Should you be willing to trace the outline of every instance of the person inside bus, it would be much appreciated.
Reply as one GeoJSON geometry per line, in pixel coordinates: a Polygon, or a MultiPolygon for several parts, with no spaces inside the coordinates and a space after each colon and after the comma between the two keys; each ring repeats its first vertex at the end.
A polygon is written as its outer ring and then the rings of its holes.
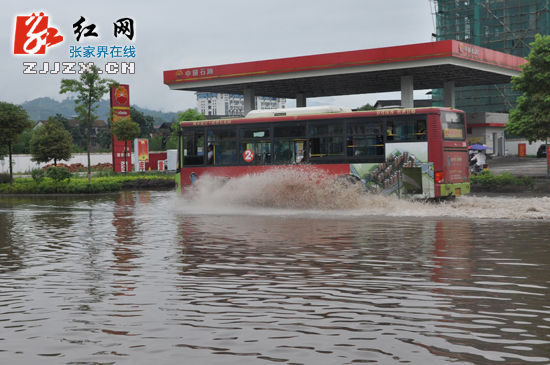
{"type": "Polygon", "coordinates": [[[287,148],[280,153],[280,157],[281,163],[290,163],[292,162],[293,154],[291,150],[287,148]]]}
{"type": "Polygon", "coordinates": [[[420,122],[418,129],[417,139],[420,140],[425,140],[426,138],[426,128],[425,124],[421,123],[420,122]]]}
{"type": "Polygon", "coordinates": [[[394,137],[393,130],[393,126],[389,124],[388,123],[387,130],[387,141],[393,141],[394,137]]]}
{"type": "Polygon", "coordinates": [[[208,147],[208,165],[214,164],[213,163],[213,146],[210,144],[208,147]]]}

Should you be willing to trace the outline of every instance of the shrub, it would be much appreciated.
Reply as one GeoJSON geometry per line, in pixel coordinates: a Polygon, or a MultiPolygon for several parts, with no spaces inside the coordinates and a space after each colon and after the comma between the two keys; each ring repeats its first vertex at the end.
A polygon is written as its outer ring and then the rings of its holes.
{"type": "MultiPolygon", "coordinates": [[[[22,178],[16,179],[14,185],[4,184],[0,185],[0,194],[91,194],[116,192],[124,189],[167,187],[174,184],[173,176],[171,177],[165,175],[159,176],[121,175],[110,177],[93,177],[91,184],[85,179],[56,180],[52,178],[46,178],[39,184],[31,179],[22,178]],[[163,184],[163,181],[169,182],[163,184]]],[[[62,168],[58,168],[58,170],[66,170],[62,168]]]]}
{"type": "Polygon", "coordinates": [[[66,168],[62,167],[59,167],[51,166],[47,169],[46,174],[46,176],[54,180],[54,181],[59,182],[65,180],[65,179],[70,180],[71,176],[71,173],[66,168]]]}
{"type": "Polygon", "coordinates": [[[78,180],[57,182],[50,179],[45,179],[42,184],[38,185],[29,180],[30,184],[25,182],[16,182],[13,186],[9,185],[4,185],[0,186],[0,193],[9,194],[83,194],[106,193],[120,191],[121,189],[121,184],[115,181],[97,182],[88,183],[86,180],[78,180]]]}
{"type": "Polygon", "coordinates": [[[1,173],[0,174],[0,184],[9,184],[11,182],[10,175],[11,174],[1,173]]]}
{"type": "Polygon", "coordinates": [[[116,176],[116,173],[111,169],[113,168],[102,168],[100,167],[97,172],[96,176],[99,177],[107,177],[111,176],[112,177],[116,176]]]}
{"type": "Polygon", "coordinates": [[[38,185],[42,182],[45,177],[45,171],[41,169],[34,169],[33,171],[32,169],[31,176],[32,178],[36,183],[38,185]]]}

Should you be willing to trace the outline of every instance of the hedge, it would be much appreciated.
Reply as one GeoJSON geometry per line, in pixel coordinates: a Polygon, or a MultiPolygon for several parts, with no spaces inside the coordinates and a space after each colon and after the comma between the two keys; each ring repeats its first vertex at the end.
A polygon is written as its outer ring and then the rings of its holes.
{"type": "Polygon", "coordinates": [[[535,185],[534,179],[529,176],[516,176],[509,172],[505,172],[498,175],[494,175],[491,171],[486,171],[476,175],[470,175],[470,182],[473,188],[477,186],[484,188],[514,187],[531,188],[535,185]]]}
{"type": "Polygon", "coordinates": [[[175,187],[174,176],[143,176],[129,175],[127,176],[118,176],[93,178],[91,183],[85,178],[71,178],[71,180],[56,181],[50,178],[43,178],[38,184],[34,179],[17,178],[12,186],[8,183],[0,184],[0,194],[86,194],[107,193],[120,191],[126,187],[130,188],[149,187],[175,187]],[[157,182],[156,186],[153,182],[157,182]]]}

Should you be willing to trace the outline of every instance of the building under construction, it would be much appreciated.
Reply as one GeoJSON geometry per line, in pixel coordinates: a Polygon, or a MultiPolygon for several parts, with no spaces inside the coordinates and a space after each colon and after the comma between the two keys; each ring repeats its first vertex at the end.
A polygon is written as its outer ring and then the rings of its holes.
{"type": "MultiPolygon", "coordinates": [[[[536,34],[550,35],[550,23],[549,0],[432,0],[436,28],[436,35],[437,41],[446,40],[457,40],[470,44],[523,57],[527,57],[531,50],[530,43],[534,42],[536,34]]],[[[456,108],[461,109],[469,113],[488,112],[508,112],[516,106],[516,99],[520,93],[512,91],[510,83],[503,85],[496,85],[455,88],[456,108]]],[[[433,97],[434,105],[443,106],[443,95],[442,90],[433,90],[433,97]]]]}

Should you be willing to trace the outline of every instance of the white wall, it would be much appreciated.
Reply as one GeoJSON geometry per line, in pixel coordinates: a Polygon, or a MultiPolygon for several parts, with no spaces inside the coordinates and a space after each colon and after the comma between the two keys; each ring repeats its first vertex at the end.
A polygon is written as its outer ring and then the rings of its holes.
{"type": "Polygon", "coordinates": [[[508,150],[509,155],[514,156],[514,155],[518,155],[518,144],[522,143],[526,144],[526,154],[529,155],[536,155],[538,149],[540,145],[546,143],[543,141],[538,141],[531,144],[525,140],[516,141],[506,140],[505,143],[505,150],[508,150]]]}
{"type": "MultiPolygon", "coordinates": [[[[13,169],[13,173],[23,173],[32,171],[34,169],[40,168],[49,164],[53,164],[53,160],[48,163],[37,164],[36,162],[31,161],[31,155],[11,155],[14,162],[13,169]]],[[[99,163],[112,163],[112,153],[90,153],[91,165],[95,165],[99,163]]],[[[73,154],[72,158],[68,161],[58,161],[58,163],[63,163],[69,165],[76,163],[80,163],[87,167],[87,153],[79,153],[77,154],[73,154]]],[[[5,173],[9,172],[8,156],[4,158],[4,164],[0,161],[0,173],[5,173]]]]}

